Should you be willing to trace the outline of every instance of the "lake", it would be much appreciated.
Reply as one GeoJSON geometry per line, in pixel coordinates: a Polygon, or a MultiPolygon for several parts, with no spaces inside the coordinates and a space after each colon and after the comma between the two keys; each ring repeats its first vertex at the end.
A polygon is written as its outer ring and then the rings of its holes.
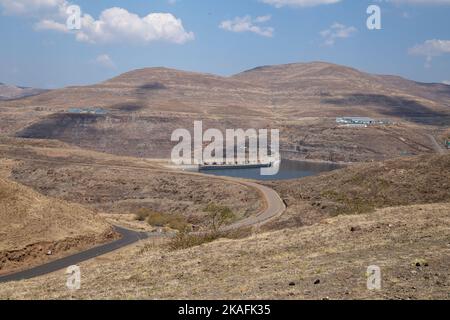
{"type": "Polygon", "coordinates": [[[267,181],[274,180],[284,180],[295,179],[309,176],[313,176],[321,173],[343,168],[343,165],[328,163],[320,163],[300,161],[283,160],[280,166],[280,169],[277,175],[273,176],[264,176],[260,175],[261,169],[230,169],[208,170],[201,170],[201,173],[219,176],[225,176],[267,181]]]}

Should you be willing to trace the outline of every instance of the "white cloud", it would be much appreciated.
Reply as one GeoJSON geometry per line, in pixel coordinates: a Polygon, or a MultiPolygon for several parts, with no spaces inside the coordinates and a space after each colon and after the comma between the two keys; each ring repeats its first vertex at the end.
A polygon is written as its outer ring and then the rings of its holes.
{"type": "Polygon", "coordinates": [[[66,25],[61,23],[56,22],[52,20],[44,19],[35,24],[35,30],[41,31],[42,30],[51,30],[64,33],[68,33],[69,31],[66,25]]]}
{"type": "Polygon", "coordinates": [[[321,31],[320,34],[324,40],[324,44],[328,46],[330,46],[334,45],[337,39],[341,39],[348,38],[357,32],[356,28],[352,26],[348,27],[344,25],[339,23],[335,23],[328,29],[321,31]]]}
{"type": "Polygon", "coordinates": [[[427,40],[423,43],[415,46],[409,49],[409,53],[413,55],[423,56],[426,57],[426,67],[429,67],[433,58],[439,56],[450,53],[450,40],[442,40],[435,39],[431,40],[427,40]]]}
{"type": "Polygon", "coordinates": [[[50,30],[67,33],[73,33],[78,41],[93,43],[112,43],[117,42],[148,43],[154,41],[164,41],[178,44],[182,44],[195,38],[194,33],[186,31],[181,20],[169,13],[151,13],[144,17],[140,17],[136,14],[128,12],[126,9],[115,7],[104,10],[100,15],[98,21],[86,13],[81,16],[82,23],[81,30],[77,30],[69,32],[66,27],[66,21],[68,17],[67,8],[72,4],[65,0],[0,0],[0,4],[5,14],[24,15],[28,15],[40,19],[35,25],[35,30],[50,30]]]}
{"type": "Polygon", "coordinates": [[[441,83],[448,85],[450,85],[450,80],[445,80],[441,83]]]}
{"type": "Polygon", "coordinates": [[[272,37],[274,32],[274,28],[270,27],[264,27],[259,25],[266,22],[271,20],[271,15],[264,16],[260,16],[253,19],[251,16],[247,15],[243,17],[237,17],[232,20],[226,20],[222,22],[219,27],[224,30],[235,32],[252,32],[259,35],[267,37],[272,37]]]}
{"type": "Polygon", "coordinates": [[[93,43],[129,42],[142,43],[146,43],[154,41],[164,41],[181,44],[194,39],[194,33],[185,31],[181,20],[168,13],[152,13],[142,18],[135,14],[131,13],[124,9],[115,7],[106,10],[102,12],[98,20],[93,19],[91,15],[85,14],[82,19],[82,29],[76,35],[77,40],[93,43]]]}
{"type": "Polygon", "coordinates": [[[342,0],[260,0],[263,2],[274,6],[278,8],[286,6],[295,7],[311,7],[319,5],[328,4],[332,4],[340,2],[342,0]]]}
{"type": "Polygon", "coordinates": [[[110,69],[114,69],[116,68],[115,64],[111,58],[106,54],[102,54],[96,57],[96,63],[103,67],[110,69]]]}
{"type": "Polygon", "coordinates": [[[18,15],[43,16],[58,16],[64,13],[66,8],[69,6],[68,2],[65,0],[0,0],[0,5],[3,9],[3,13],[9,15],[18,15]]]}

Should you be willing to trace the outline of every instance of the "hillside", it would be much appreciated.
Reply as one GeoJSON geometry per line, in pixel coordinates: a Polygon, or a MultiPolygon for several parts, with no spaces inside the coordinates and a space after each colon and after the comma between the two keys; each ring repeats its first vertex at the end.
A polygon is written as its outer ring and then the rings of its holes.
{"type": "Polygon", "coordinates": [[[431,133],[439,135],[450,123],[450,87],[445,85],[421,84],[397,77],[372,75],[351,68],[325,63],[309,63],[262,67],[230,77],[160,68],[149,68],[132,71],[96,85],[81,87],[70,87],[11,102],[0,102],[0,122],[3,134],[27,138],[56,139],[88,149],[121,155],[152,158],[168,158],[173,145],[170,141],[170,136],[174,129],[183,128],[191,129],[195,120],[204,120],[204,128],[277,128],[281,130],[282,148],[287,157],[298,159],[312,159],[353,162],[379,160],[395,157],[402,154],[415,155],[434,152],[434,145],[427,135],[431,133]],[[391,125],[364,130],[338,127],[334,118],[340,116],[369,116],[379,119],[388,119],[391,125]],[[107,114],[80,114],[66,113],[70,108],[102,107],[107,114]]]}
{"type": "Polygon", "coordinates": [[[4,176],[22,185],[27,186],[46,196],[81,205],[96,212],[115,214],[133,214],[141,209],[150,209],[165,214],[182,215],[190,223],[198,226],[206,224],[204,208],[212,202],[228,207],[233,211],[237,219],[251,215],[262,206],[260,194],[255,190],[239,184],[229,183],[206,176],[189,176],[181,174],[177,171],[169,172],[163,169],[167,161],[155,161],[98,153],[71,147],[55,141],[9,138],[0,137],[0,176],[5,170],[4,176]]]}
{"type": "Polygon", "coordinates": [[[353,165],[347,168],[316,176],[298,180],[273,182],[268,184],[277,190],[288,205],[288,209],[285,215],[271,226],[278,228],[287,227],[295,225],[308,225],[319,221],[324,218],[338,215],[359,214],[369,213],[380,208],[418,204],[443,203],[450,203],[450,154],[445,155],[425,156],[388,160],[384,162],[353,165]]]}
{"type": "Polygon", "coordinates": [[[41,89],[22,87],[15,86],[11,85],[7,85],[3,83],[0,83],[0,101],[5,100],[12,100],[37,95],[47,91],[48,90],[41,89]]]}
{"type": "Polygon", "coordinates": [[[319,114],[329,116],[341,116],[343,108],[351,114],[357,114],[365,116],[388,118],[392,117],[405,118],[434,117],[444,114],[448,115],[450,104],[450,86],[435,84],[420,84],[400,77],[372,75],[352,68],[320,62],[295,64],[261,67],[241,73],[232,78],[259,85],[270,90],[272,97],[272,104],[286,116],[315,116],[319,114]]]}
{"type": "Polygon", "coordinates": [[[21,269],[83,249],[113,239],[115,236],[111,226],[105,222],[92,212],[78,205],[72,204],[43,196],[22,185],[0,178],[0,239],[0,274],[12,271],[20,267],[21,269]]]}
{"type": "Polygon", "coordinates": [[[289,229],[261,234],[242,240],[230,240],[224,239],[202,246],[180,251],[168,251],[164,244],[150,240],[138,245],[104,257],[81,264],[83,279],[81,290],[70,292],[62,285],[67,279],[63,271],[32,280],[15,283],[0,284],[0,299],[270,299],[448,299],[449,273],[448,236],[450,232],[450,204],[434,204],[382,209],[368,215],[340,216],[309,227],[289,229]],[[366,273],[368,266],[376,264],[382,269],[382,291],[368,291],[366,273]]]}

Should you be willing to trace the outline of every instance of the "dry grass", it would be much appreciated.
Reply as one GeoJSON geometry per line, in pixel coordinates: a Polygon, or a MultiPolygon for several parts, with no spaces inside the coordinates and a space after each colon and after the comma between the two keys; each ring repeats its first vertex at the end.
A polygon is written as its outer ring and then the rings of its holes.
{"type": "Polygon", "coordinates": [[[60,272],[33,280],[0,285],[0,298],[5,299],[94,299],[187,299],[321,299],[327,297],[331,299],[379,298],[384,299],[449,299],[449,264],[450,204],[433,204],[381,209],[372,214],[331,218],[313,226],[260,234],[243,240],[218,240],[212,243],[184,250],[169,252],[164,246],[152,245],[151,240],[102,258],[82,264],[82,289],[73,293],[65,289],[65,274],[60,272]],[[382,268],[383,290],[379,292],[369,292],[366,288],[366,268],[374,263],[382,268]],[[428,265],[415,266],[418,260],[426,261],[428,265]]]}
{"type": "Polygon", "coordinates": [[[53,248],[52,257],[57,256],[78,246],[85,247],[107,240],[112,234],[111,226],[91,211],[78,205],[67,203],[63,201],[45,197],[28,188],[7,180],[0,179],[0,237],[0,273],[17,268],[24,268],[35,260],[48,259],[46,248],[53,248]]]}
{"type": "Polygon", "coordinates": [[[0,127],[4,134],[32,138],[55,139],[76,145],[82,148],[126,156],[169,158],[173,145],[170,141],[170,133],[177,128],[191,128],[195,120],[203,119],[205,128],[268,128],[273,126],[281,129],[282,149],[297,149],[299,153],[289,154],[296,158],[344,161],[361,161],[380,160],[397,156],[402,153],[415,154],[432,153],[434,148],[425,134],[431,129],[439,131],[449,126],[450,119],[448,90],[439,85],[422,85],[402,79],[392,79],[368,74],[346,67],[323,63],[312,63],[277,66],[255,70],[232,77],[224,77],[159,68],[136,70],[97,85],[56,90],[30,98],[0,103],[0,127]],[[356,129],[338,128],[333,118],[353,115],[369,116],[379,118],[390,118],[403,123],[402,119],[416,118],[402,125],[379,128],[356,129]],[[97,106],[108,110],[108,116],[74,115],[66,114],[68,106],[75,107],[97,106]],[[301,120],[305,118],[328,118],[313,125],[309,125],[301,120]],[[433,129],[428,124],[437,125],[433,129]]]}
{"type": "Polygon", "coordinates": [[[213,202],[231,208],[238,218],[243,218],[257,211],[261,205],[261,198],[256,190],[240,185],[200,176],[188,176],[162,169],[157,162],[144,159],[122,157],[79,149],[54,141],[16,139],[0,137],[0,159],[23,159],[18,163],[9,165],[7,171],[11,171],[11,179],[30,187],[44,195],[74,203],[78,203],[94,211],[121,214],[134,213],[141,208],[147,208],[157,212],[184,216],[190,224],[201,224],[205,215],[203,209],[208,203],[213,202]]]}
{"type": "Polygon", "coordinates": [[[450,202],[450,154],[446,155],[422,156],[416,157],[395,159],[377,163],[353,165],[347,168],[324,174],[299,180],[274,182],[268,184],[277,190],[288,205],[287,213],[271,226],[278,228],[282,228],[287,226],[311,224],[319,221],[323,218],[343,214],[358,214],[371,212],[378,208],[405,205],[450,202]]]}
{"type": "Polygon", "coordinates": [[[197,233],[197,234],[185,232],[180,232],[168,243],[168,247],[170,251],[182,250],[200,246],[204,244],[210,243],[220,238],[222,233],[216,232],[209,232],[197,233]]]}

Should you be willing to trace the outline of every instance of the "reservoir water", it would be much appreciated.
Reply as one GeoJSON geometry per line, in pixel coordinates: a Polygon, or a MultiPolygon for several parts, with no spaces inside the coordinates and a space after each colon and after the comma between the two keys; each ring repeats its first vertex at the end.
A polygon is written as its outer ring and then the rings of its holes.
{"type": "Polygon", "coordinates": [[[342,168],[342,165],[330,163],[320,163],[300,161],[283,160],[280,166],[280,169],[277,175],[273,176],[261,176],[261,169],[229,169],[207,170],[201,170],[202,173],[220,176],[224,176],[244,178],[258,180],[264,180],[268,181],[273,180],[284,180],[295,179],[309,176],[313,176],[325,172],[327,172],[342,168]]]}

